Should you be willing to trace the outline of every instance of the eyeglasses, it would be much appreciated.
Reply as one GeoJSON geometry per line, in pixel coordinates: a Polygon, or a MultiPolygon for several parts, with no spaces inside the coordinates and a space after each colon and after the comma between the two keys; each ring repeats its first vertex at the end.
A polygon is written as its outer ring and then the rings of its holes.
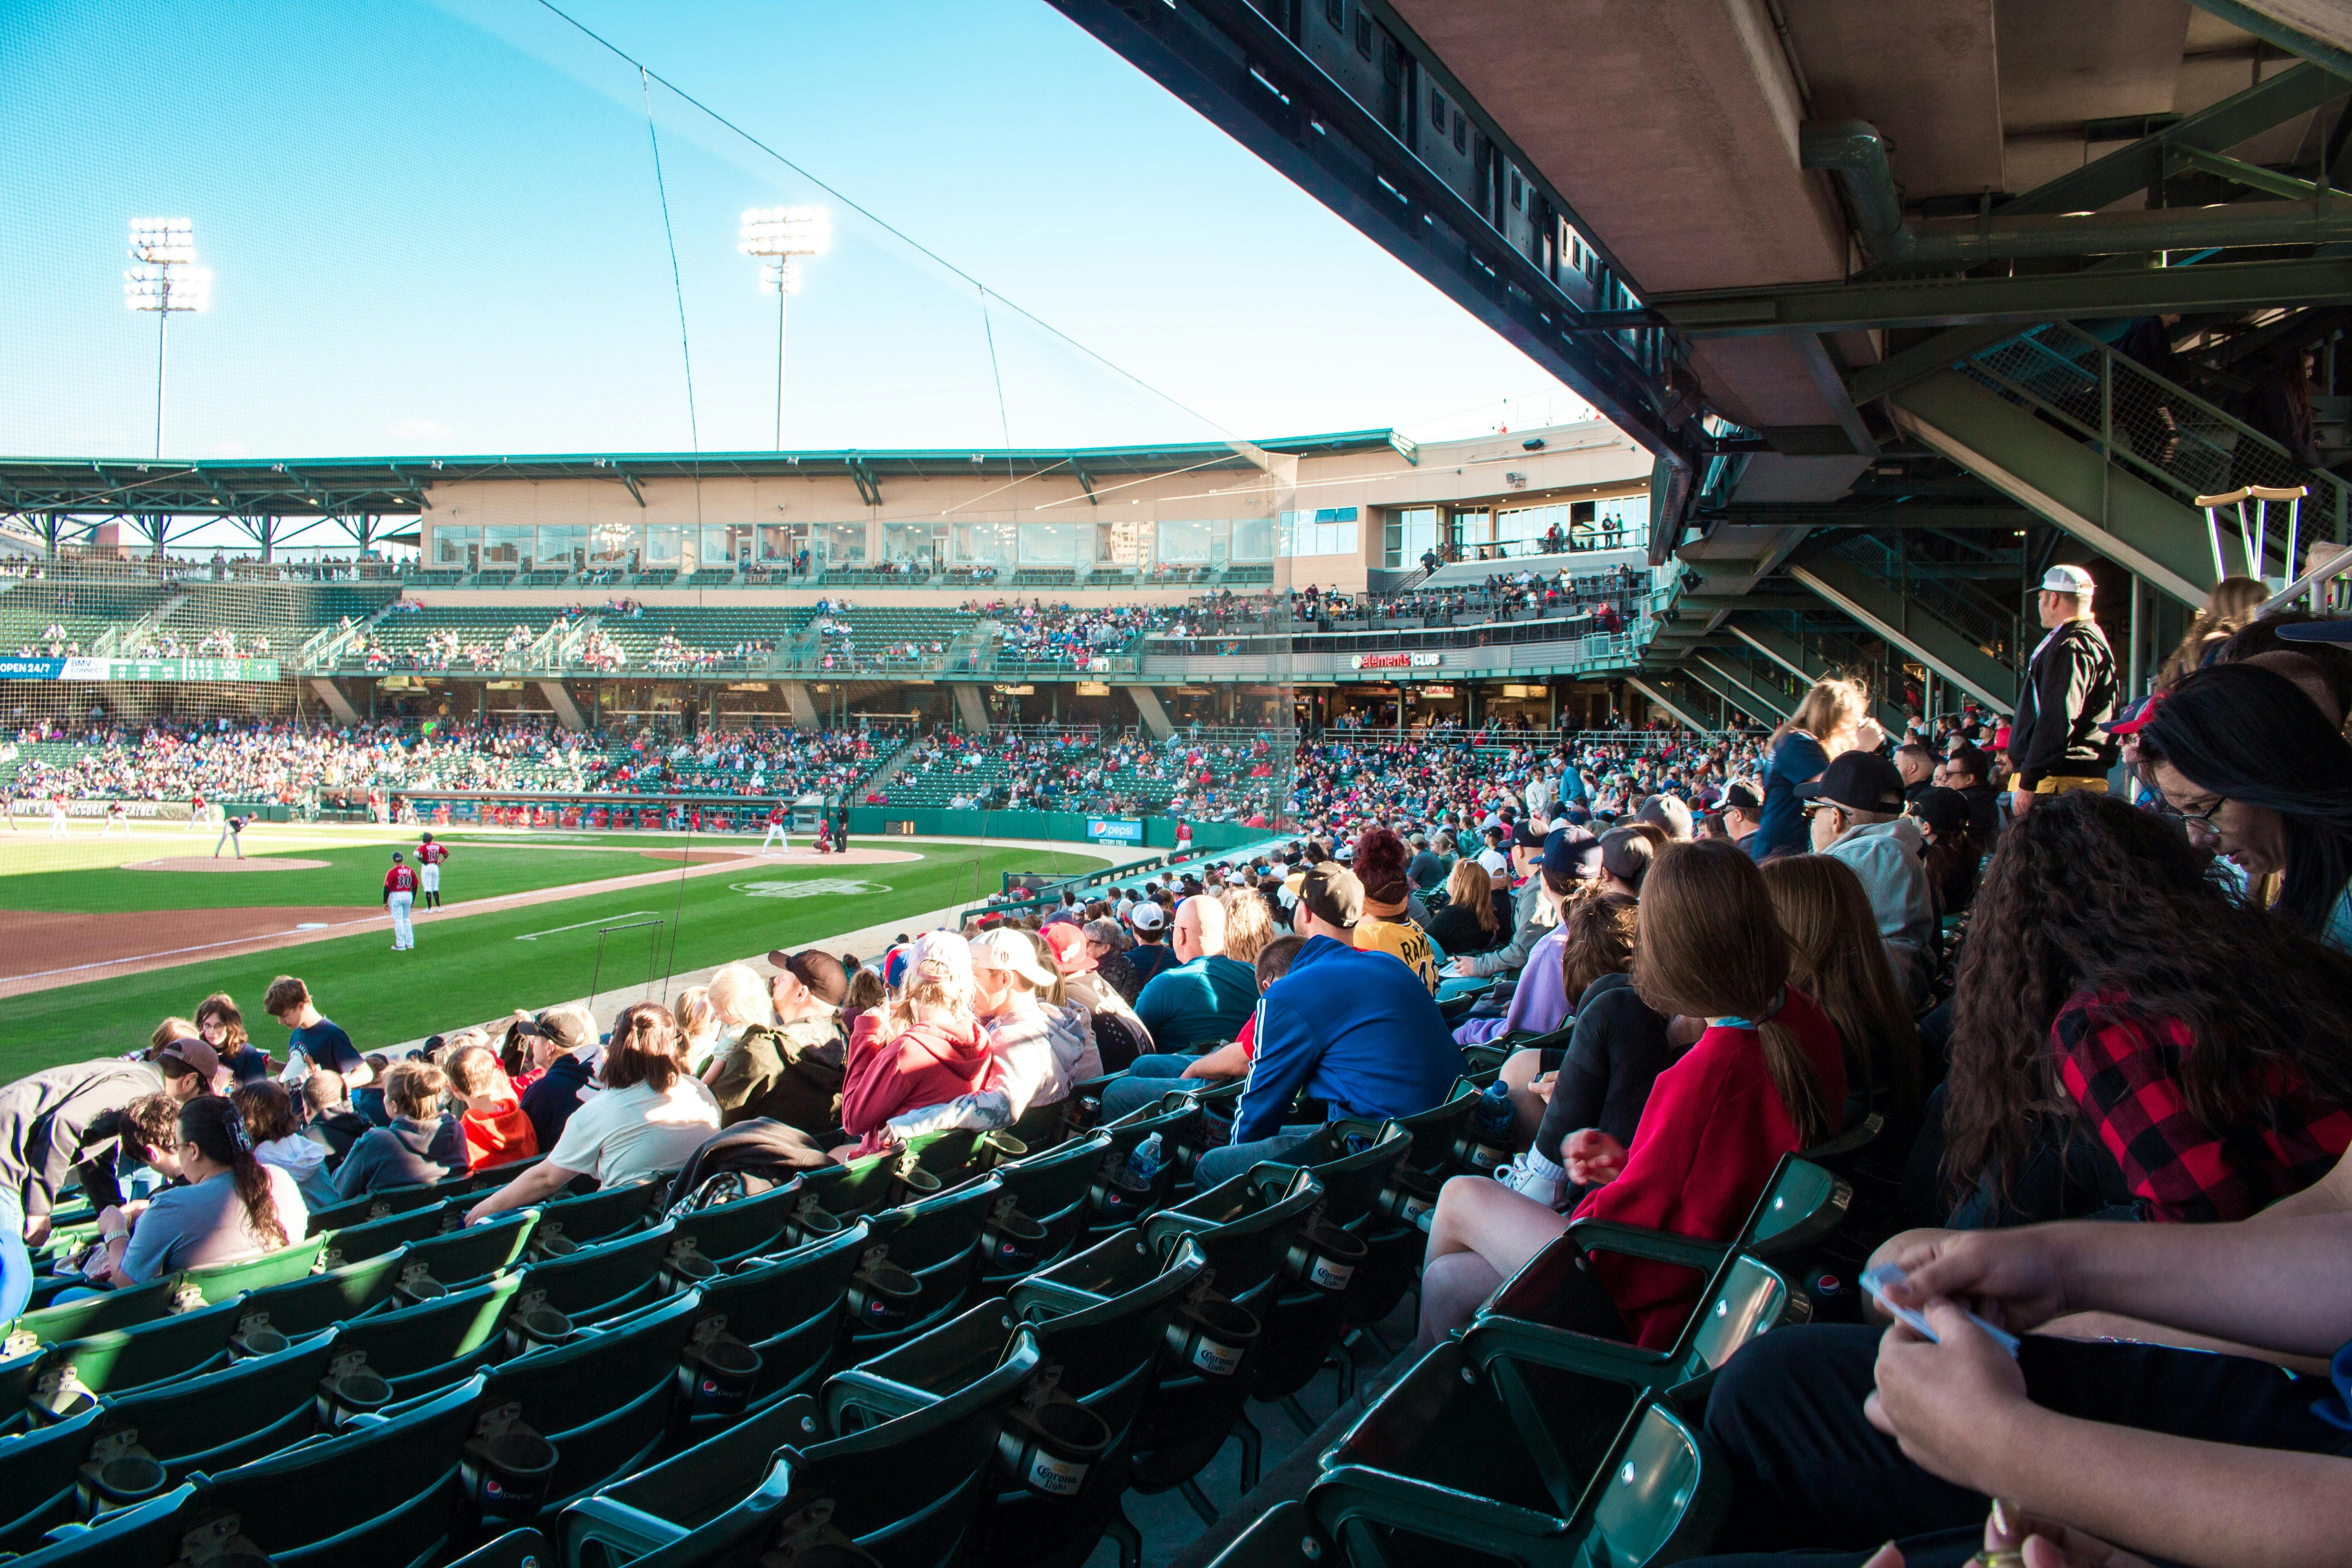
{"type": "Polygon", "coordinates": [[[2134,772],[2149,795],[2148,808],[2161,818],[2180,823],[2193,842],[2218,842],[2221,831],[2214,819],[2220,810],[2229,804],[2228,797],[2216,796],[2209,806],[2200,811],[2190,812],[2173,805],[2146,768],[2138,768],[2134,772]]]}

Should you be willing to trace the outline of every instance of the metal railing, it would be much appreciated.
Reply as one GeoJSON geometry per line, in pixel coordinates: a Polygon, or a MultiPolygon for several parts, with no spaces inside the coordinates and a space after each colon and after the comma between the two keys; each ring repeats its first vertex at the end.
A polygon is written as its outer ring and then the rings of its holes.
{"type": "Polygon", "coordinates": [[[2336,542],[2346,542],[2352,515],[2352,486],[2323,470],[2305,468],[2278,441],[2065,322],[2040,326],[1982,350],[1959,363],[1962,373],[2014,402],[2032,408],[2099,449],[2104,456],[2184,502],[2248,485],[2284,488],[2308,486],[2312,496],[2305,511],[2312,539],[2326,526],[2336,542]]]}

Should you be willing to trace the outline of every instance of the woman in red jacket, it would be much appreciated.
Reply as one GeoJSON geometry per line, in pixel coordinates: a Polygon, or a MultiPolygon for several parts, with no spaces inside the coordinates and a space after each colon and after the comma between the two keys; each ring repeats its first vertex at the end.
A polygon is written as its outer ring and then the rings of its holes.
{"type": "MultiPolygon", "coordinates": [[[[1484,1176],[1449,1181],[1433,1217],[1422,1291],[1421,1342],[1432,1345],[1465,1322],[1499,1285],[1575,1219],[1598,1218],[1717,1242],[1731,1240],[1762,1193],[1780,1158],[1832,1137],[1847,1089],[1838,1030],[1810,999],[1787,983],[1791,953],[1760,870],[1729,840],[1704,840],[1661,848],[1642,887],[1633,984],[1643,1001],[1659,1014],[1705,1019],[1708,1026],[1686,1053],[1656,1077],[1629,1150],[1595,1128],[1574,1132],[1563,1143],[1570,1183],[1589,1190],[1570,1217],[1484,1176]]],[[[1637,1342],[1653,1349],[1670,1346],[1694,1303],[1701,1278],[1691,1270],[1601,1252],[1594,1260],[1637,1342]]]]}
{"type": "Polygon", "coordinates": [[[919,941],[902,995],[856,1016],[846,1055],[841,1114],[845,1130],[859,1138],[857,1144],[832,1152],[844,1160],[876,1152],[891,1143],[887,1123],[904,1112],[939,1105],[994,1086],[999,1071],[988,1036],[972,1015],[974,991],[970,947],[954,932],[931,932],[919,941]]]}

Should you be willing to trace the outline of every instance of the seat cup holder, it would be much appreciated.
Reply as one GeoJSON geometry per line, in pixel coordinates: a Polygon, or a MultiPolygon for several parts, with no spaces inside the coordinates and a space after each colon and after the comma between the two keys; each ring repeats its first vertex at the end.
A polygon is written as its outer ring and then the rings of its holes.
{"type": "Polygon", "coordinates": [[[941,1180],[933,1173],[910,1163],[895,1173],[894,1180],[897,1190],[893,1206],[919,1200],[941,1191],[941,1180]]]}
{"type": "Polygon", "coordinates": [[[319,1384],[318,1399],[322,1424],[331,1429],[348,1426],[352,1417],[375,1412],[393,1402],[394,1391],[388,1380],[362,1365],[331,1373],[319,1384]]]}
{"type": "Polygon", "coordinates": [[[839,1235],[845,1227],[840,1218],[819,1205],[815,1197],[812,1194],[803,1202],[786,1224],[786,1234],[795,1247],[830,1238],[839,1235]]]}
{"type": "Polygon", "coordinates": [[[523,1519],[537,1515],[546,1498],[559,1458],[557,1447],[519,1423],[503,1431],[470,1439],[464,1447],[461,1468],[467,1492],[487,1519],[523,1519]]]}
{"type": "Polygon", "coordinates": [[[885,1259],[877,1259],[862,1265],[853,1278],[848,1293],[855,1326],[866,1331],[892,1331],[912,1321],[915,1303],[921,1294],[920,1283],[911,1272],[885,1259]]]}
{"type": "Polygon", "coordinates": [[[1369,1251],[1362,1240],[1338,1226],[1318,1219],[1300,1229],[1290,1244],[1286,1266],[1293,1279],[1320,1292],[1334,1296],[1344,1292],[1357,1268],[1364,1262],[1369,1251]]]}
{"type": "Polygon", "coordinates": [[[1379,1197],[1377,1205],[1381,1212],[1404,1224],[1426,1230],[1427,1219],[1436,1206],[1438,1193],[1436,1183],[1418,1173],[1399,1167],[1379,1197]]]}
{"type": "Polygon", "coordinates": [[[1055,1390],[1031,1404],[1017,1406],[1008,1413],[998,1437],[998,1456],[1004,1472],[1030,1491],[1044,1497],[1065,1498],[1075,1496],[1083,1489],[1087,1477],[1110,1447],[1115,1436],[1099,1415],[1055,1390]]]}
{"type": "Polygon", "coordinates": [[[1007,1131],[997,1130],[984,1134],[978,1142],[981,1148],[989,1151],[994,1157],[988,1163],[992,1164],[1008,1161],[1017,1161],[1026,1156],[1031,1151],[1027,1142],[1007,1131]]]}
{"type": "Polygon", "coordinates": [[[242,1328],[230,1341],[229,1348],[233,1360],[240,1361],[257,1359],[278,1353],[290,1347],[291,1342],[285,1334],[263,1322],[242,1328]]]}
{"type": "Polygon", "coordinates": [[[714,1337],[691,1342],[684,1350],[682,1370],[688,1381],[687,1393],[694,1415],[725,1415],[741,1411],[749,1405],[763,1365],[762,1357],[750,1345],[732,1338],[714,1337]]]}
{"type": "Polygon", "coordinates": [[[1167,1331],[1164,1347],[1171,1360],[1189,1372],[1213,1377],[1230,1377],[1238,1373],[1260,1332],[1260,1325],[1255,1314],[1224,1298],[1211,1296],[1179,1304],[1167,1331]]]}
{"type": "Polygon", "coordinates": [[[1126,1158],[1114,1153],[1098,1175],[1094,1186],[1093,1194],[1097,1212],[1115,1216],[1139,1213],[1150,1205],[1153,1198],[1155,1183],[1134,1183],[1126,1175],[1126,1158]]]}
{"type": "Polygon", "coordinates": [[[165,1468],[151,1453],[138,1446],[135,1432],[127,1430],[109,1435],[93,1445],[89,1458],[79,1468],[77,1485],[89,1514],[92,1515],[130,1505],[165,1490],[169,1479],[165,1468]]]}
{"type": "Polygon", "coordinates": [[[507,1337],[509,1353],[519,1355],[539,1348],[568,1342],[575,1334],[572,1320],[559,1310],[543,1305],[535,1305],[520,1310],[507,1321],[507,1337]]]}
{"type": "Polygon", "coordinates": [[[983,1254],[990,1265],[999,1268],[1018,1267],[1024,1269],[1043,1258],[1049,1235],[1044,1226],[1014,1208],[992,1215],[982,1235],[983,1254]]]}
{"type": "Polygon", "coordinates": [[[531,1250],[543,1259],[552,1259],[569,1256],[581,1250],[582,1244],[558,1233],[541,1237],[535,1237],[531,1243],[531,1250]]]}

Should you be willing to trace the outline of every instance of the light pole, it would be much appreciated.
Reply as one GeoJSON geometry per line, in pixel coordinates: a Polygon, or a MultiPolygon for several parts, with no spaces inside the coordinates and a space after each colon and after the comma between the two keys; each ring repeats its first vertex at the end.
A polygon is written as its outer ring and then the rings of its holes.
{"type": "Polygon", "coordinates": [[[779,303],[776,450],[783,449],[785,343],[786,315],[789,297],[801,289],[803,277],[794,258],[820,255],[828,248],[831,237],[829,212],[819,206],[747,208],[741,216],[738,251],[765,258],[761,273],[761,290],[776,294],[779,303]]]}
{"type": "Polygon", "coordinates": [[[124,291],[127,309],[154,312],[158,318],[158,366],[154,455],[160,458],[163,420],[168,320],[171,313],[191,313],[208,309],[213,273],[195,265],[192,221],[186,218],[132,218],[129,226],[129,256],[140,265],[124,271],[124,291]]]}

